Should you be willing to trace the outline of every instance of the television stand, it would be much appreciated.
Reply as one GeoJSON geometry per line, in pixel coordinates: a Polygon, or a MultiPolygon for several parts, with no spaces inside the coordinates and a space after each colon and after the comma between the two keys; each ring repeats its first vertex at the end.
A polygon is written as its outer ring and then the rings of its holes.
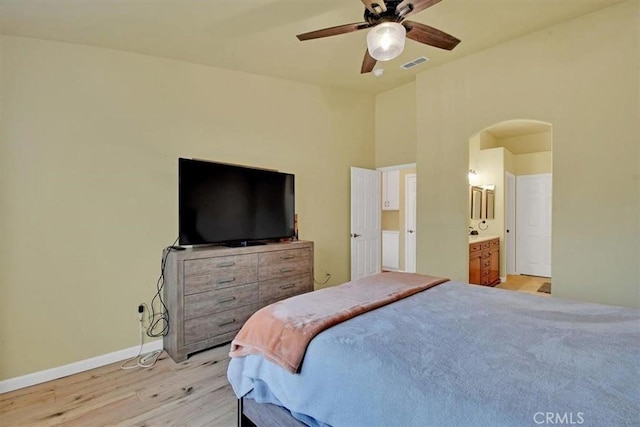
{"type": "Polygon", "coordinates": [[[257,310],[276,301],[313,290],[314,247],[313,242],[296,241],[290,242],[269,243],[256,246],[233,248],[222,247],[190,248],[180,251],[169,250],[162,255],[166,257],[164,272],[165,283],[163,290],[164,301],[169,318],[169,330],[163,341],[165,350],[177,362],[185,361],[189,354],[231,341],[247,319],[257,310]]]}
{"type": "Polygon", "coordinates": [[[235,242],[225,243],[224,246],[232,248],[244,247],[259,246],[266,245],[267,243],[266,242],[258,241],[238,241],[240,242],[235,242]]]}

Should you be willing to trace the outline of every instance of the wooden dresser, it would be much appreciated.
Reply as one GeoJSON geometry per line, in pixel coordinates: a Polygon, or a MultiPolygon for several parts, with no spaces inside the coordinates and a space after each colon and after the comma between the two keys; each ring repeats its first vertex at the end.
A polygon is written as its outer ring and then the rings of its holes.
{"type": "Polygon", "coordinates": [[[478,239],[469,243],[469,283],[487,286],[494,286],[500,283],[500,238],[478,239]]]}
{"type": "Polygon", "coordinates": [[[188,249],[181,251],[172,250],[168,253],[165,266],[163,295],[169,318],[169,330],[163,341],[164,348],[174,361],[179,362],[186,360],[189,354],[231,341],[247,319],[260,308],[282,299],[313,290],[313,242],[297,241],[238,248],[214,247],[188,249]]]}

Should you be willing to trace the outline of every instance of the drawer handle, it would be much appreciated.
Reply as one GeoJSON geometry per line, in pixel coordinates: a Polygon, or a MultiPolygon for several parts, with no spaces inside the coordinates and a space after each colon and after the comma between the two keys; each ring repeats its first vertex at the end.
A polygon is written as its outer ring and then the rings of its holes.
{"type": "Polygon", "coordinates": [[[295,258],[295,255],[282,255],[281,254],[280,259],[286,260],[287,259],[291,259],[295,258]]]}
{"type": "Polygon", "coordinates": [[[217,281],[217,284],[221,284],[233,282],[237,279],[234,277],[226,279],[221,279],[217,281]]]}
{"type": "Polygon", "coordinates": [[[220,327],[235,323],[235,318],[230,319],[222,323],[219,323],[218,326],[220,327]]]}
{"type": "Polygon", "coordinates": [[[279,288],[284,290],[285,289],[289,289],[294,287],[296,285],[294,284],[287,284],[283,285],[279,285],[281,286],[279,288]]]}
{"type": "Polygon", "coordinates": [[[281,273],[285,273],[290,272],[295,270],[292,268],[286,268],[284,267],[280,268],[280,270],[281,273]]]}
{"type": "Polygon", "coordinates": [[[236,265],[236,263],[232,261],[233,262],[223,262],[216,265],[218,267],[231,267],[236,265]]]}
{"type": "Polygon", "coordinates": [[[232,297],[229,297],[218,299],[218,303],[221,303],[219,304],[230,302],[235,300],[237,298],[234,296],[230,296],[232,297]]]}

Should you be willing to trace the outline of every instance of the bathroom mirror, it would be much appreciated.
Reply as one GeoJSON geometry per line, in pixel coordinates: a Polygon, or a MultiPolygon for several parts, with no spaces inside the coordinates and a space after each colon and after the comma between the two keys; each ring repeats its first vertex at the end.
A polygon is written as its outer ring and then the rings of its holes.
{"type": "Polygon", "coordinates": [[[480,186],[470,186],[470,204],[471,208],[470,217],[472,219],[495,219],[495,185],[482,185],[480,186]]]}
{"type": "Polygon", "coordinates": [[[484,204],[485,214],[484,219],[494,219],[495,215],[494,216],[495,196],[495,186],[491,185],[492,186],[483,186],[484,198],[484,204]]]}
{"type": "Polygon", "coordinates": [[[482,187],[476,186],[470,186],[470,193],[471,219],[482,219],[482,207],[483,191],[482,187]]]}

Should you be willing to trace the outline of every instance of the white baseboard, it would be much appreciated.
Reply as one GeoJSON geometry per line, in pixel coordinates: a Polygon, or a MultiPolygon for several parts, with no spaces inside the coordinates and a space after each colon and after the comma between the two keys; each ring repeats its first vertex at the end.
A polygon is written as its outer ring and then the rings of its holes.
{"type": "MultiPolygon", "coordinates": [[[[0,381],[0,394],[42,383],[99,367],[137,356],[140,346],[136,346],[95,357],[83,360],[54,368],[0,381]]],[[[142,354],[163,349],[163,340],[159,339],[142,345],[142,354]]]]}

